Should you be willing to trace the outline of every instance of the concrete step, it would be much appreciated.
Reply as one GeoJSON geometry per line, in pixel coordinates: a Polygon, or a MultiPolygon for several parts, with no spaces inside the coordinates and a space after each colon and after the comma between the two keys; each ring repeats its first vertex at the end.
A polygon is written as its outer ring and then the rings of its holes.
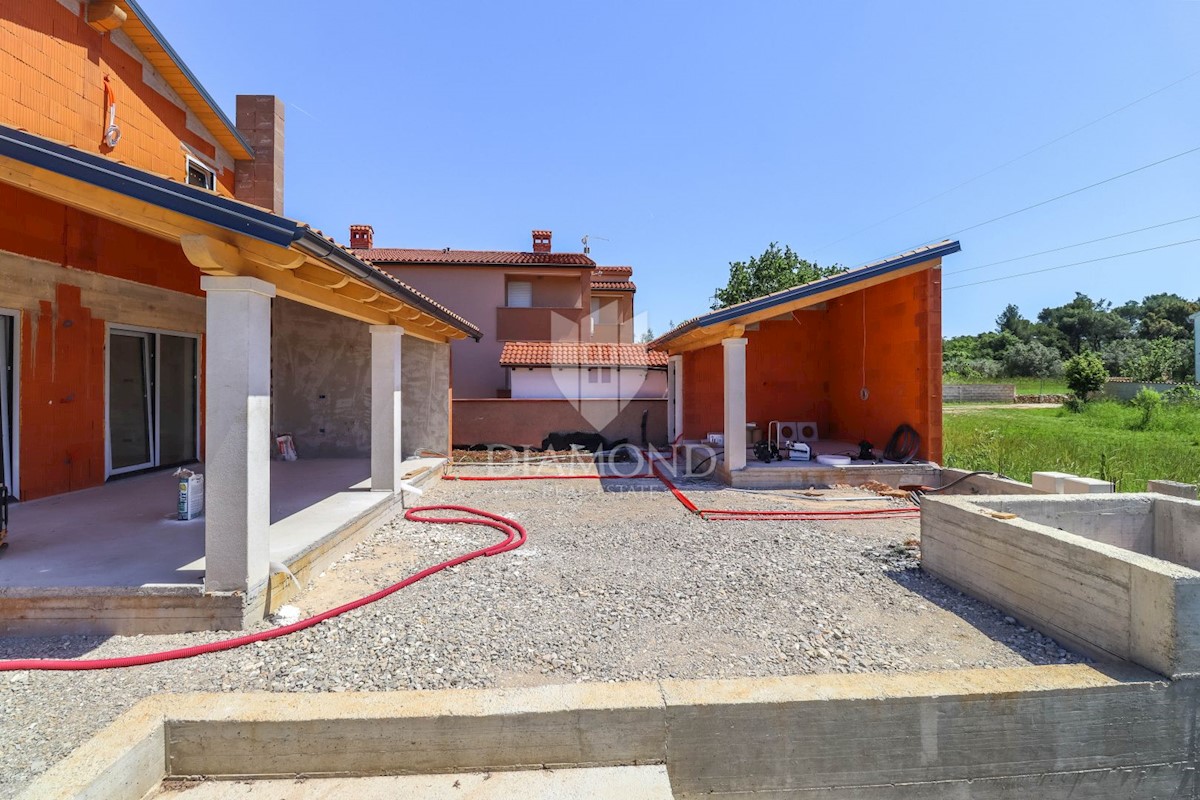
{"type": "Polygon", "coordinates": [[[166,781],[146,798],[156,800],[320,800],[331,797],[352,797],[356,800],[391,800],[402,797],[417,800],[580,800],[671,800],[672,795],[665,766],[607,767],[405,776],[217,781],[195,782],[166,781]]]}

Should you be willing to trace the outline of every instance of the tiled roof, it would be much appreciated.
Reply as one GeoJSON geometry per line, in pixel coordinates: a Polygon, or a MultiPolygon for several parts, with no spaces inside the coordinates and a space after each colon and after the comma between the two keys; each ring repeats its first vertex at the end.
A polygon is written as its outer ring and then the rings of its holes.
{"type": "Polygon", "coordinates": [[[630,280],[634,269],[629,266],[598,266],[592,271],[591,288],[603,291],[636,291],[636,285],[630,280]]]}
{"type": "Polygon", "coordinates": [[[373,248],[352,250],[353,254],[370,261],[382,263],[468,265],[472,266],[513,265],[586,267],[595,267],[595,262],[583,253],[541,253],[506,251],[483,251],[439,249],[373,248]]]}
{"type": "Polygon", "coordinates": [[[630,281],[597,281],[593,279],[591,286],[592,290],[611,291],[636,291],[636,285],[630,281]]]}
{"type": "Polygon", "coordinates": [[[631,266],[597,266],[593,272],[593,280],[626,280],[632,277],[633,269],[631,266]]]}
{"type": "Polygon", "coordinates": [[[501,366],[523,366],[527,367],[548,366],[617,366],[640,367],[666,367],[668,360],[667,353],[650,351],[643,344],[518,342],[507,342],[503,350],[500,361],[501,366]]]}

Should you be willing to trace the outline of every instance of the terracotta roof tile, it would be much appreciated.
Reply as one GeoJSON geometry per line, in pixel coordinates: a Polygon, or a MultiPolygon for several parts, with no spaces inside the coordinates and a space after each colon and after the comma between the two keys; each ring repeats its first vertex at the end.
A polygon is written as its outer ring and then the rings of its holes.
{"type": "Polygon", "coordinates": [[[353,254],[370,261],[382,263],[466,265],[464,266],[519,265],[581,267],[595,267],[595,262],[585,254],[562,252],[539,253],[508,251],[484,251],[441,249],[374,248],[353,250],[353,254]]]}
{"type": "Polygon", "coordinates": [[[592,290],[611,291],[636,291],[636,285],[630,281],[598,281],[593,279],[591,286],[592,290]]]}
{"type": "Polygon", "coordinates": [[[593,272],[593,280],[626,280],[632,277],[633,269],[631,266],[597,266],[593,272]]]}
{"type": "Polygon", "coordinates": [[[644,344],[519,342],[507,342],[503,350],[499,364],[506,367],[517,366],[533,367],[540,366],[599,366],[666,367],[668,360],[667,353],[648,350],[644,344]]]}

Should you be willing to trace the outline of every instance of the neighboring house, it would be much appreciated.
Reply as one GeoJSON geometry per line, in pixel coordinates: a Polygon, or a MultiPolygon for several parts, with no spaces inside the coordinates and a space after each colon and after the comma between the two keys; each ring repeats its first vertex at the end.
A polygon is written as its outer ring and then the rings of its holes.
{"type": "MultiPolygon", "coordinates": [[[[236,124],[224,114],[133,0],[88,3],[30,0],[0,7],[0,310],[0,479],[23,501],[105,484],[116,477],[204,460],[208,499],[201,554],[208,554],[203,588],[249,607],[265,586],[273,550],[270,481],[273,433],[294,432],[302,456],[337,455],[369,460],[371,488],[392,493],[406,470],[398,462],[417,448],[446,449],[450,440],[449,342],[481,336],[476,326],[311,228],[283,216],[283,107],[274,96],[238,96],[236,124]],[[396,401],[402,383],[421,387],[396,401]]],[[[24,530],[16,515],[5,561],[15,570],[37,550],[39,531],[24,530]]],[[[73,577],[107,586],[100,559],[73,577]]],[[[118,534],[133,544],[143,532],[132,525],[118,534]]],[[[135,560],[144,547],[132,545],[122,551],[135,560]]],[[[160,531],[149,546],[163,547],[160,531]]]]}
{"type": "Polygon", "coordinates": [[[553,252],[551,231],[532,230],[532,249],[526,252],[375,247],[373,226],[356,224],[350,228],[351,251],[425,293],[444,298],[468,318],[485,322],[485,333],[479,342],[453,346],[455,397],[461,399],[509,397],[509,371],[500,364],[505,344],[516,342],[633,342],[634,292],[631,267],[600,267],[585,253],[553,252]]]}
{"type": "Polygon", "coordinates": [[[511,398],[516,399],[545,399],[561,397],[578,397],[582,399],[662,399],[666,392],[667,354],[647,350],[646,345],[627,343],[548,343],[510,342],[505,345],[500,364],[510,370],[511,398]]]}
{"type": "Polygon", "coordinates": [[[957,240],[924,247],[844,273],[708,313],[684,323],[650,343],[651,348],[670,356],[668,384],[669,436],[672,441],[697,442],[712,433],[722,434],[724,451],[719,464],[724,475],[759,466],[750,452],[747,424],[764,436],[771,422],[815,423],[814,451],[830,454],[857,453],[860,441],[869,441],[880,454],[899,426],[910,425],[921,439],[914,458],[935,462],[942,460],[941,259],[960,250],[957,240]]]}

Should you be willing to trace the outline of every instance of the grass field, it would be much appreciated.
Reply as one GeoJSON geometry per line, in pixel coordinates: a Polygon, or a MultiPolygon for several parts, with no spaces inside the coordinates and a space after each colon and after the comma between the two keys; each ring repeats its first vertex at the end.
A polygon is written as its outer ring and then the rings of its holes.
{"type": "Polygon", "coordinates": [[[1013,384],[1016,388],[1016,393],[1020,395],[1037,394],[1070,394],[1064,378],[1017,378],[974,380],[959,380],[946,376],[944,382],[954,384],[1013,384]]]}
{"type": "Polygon", "coordinates": [[[1107,401],[1095,401],[1078,414],[1064,409],[994,409],[964,410],[944,416],[945,464],[956,468],[993,470],[1027,483],[1033,471],[1057,471],[1114,481],[1119,491],[1144,491],[1147,479],[1165,479],[1200,484],[1200,406],[1171,406],[1162,408],[1146,429],[1140,430],[1141,412],[1129,406],[1107,401]]]}

